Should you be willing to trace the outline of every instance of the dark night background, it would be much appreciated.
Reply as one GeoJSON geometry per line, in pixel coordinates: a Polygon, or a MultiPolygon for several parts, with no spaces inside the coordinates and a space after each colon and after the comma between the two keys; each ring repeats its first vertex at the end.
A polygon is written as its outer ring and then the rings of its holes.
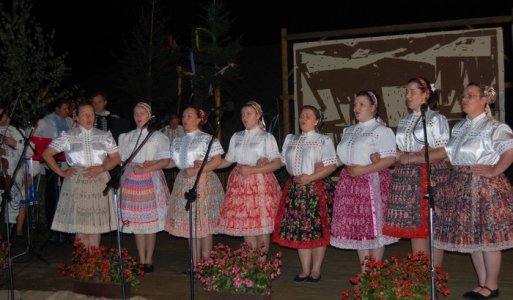
{"type": "MultiPolygon", "coordinates": [[[[289,33],[299,33],[345,29],[384,25],[390,25],[471,18],[512,15],[513,4],[506,1],[382,1],[376,0],[370,1],[308,1],[308,6],[302,6],[295,1],[224,1],[234,20],[232,37],[242,36],[243,52],[239,61],[244,78],[237,86],[233,94],[228,96],[243,102],[254,98],[265,103],[264,107],[275,109],[281,92],[281,81],[280,28],[285,27],[289,33]]],[[[55,28],[55,53],[68,53],[66,63],[71,69],[70,82],[79,84],[86,89],[99,87],[109,92],[109,74],[108,69],[113,67],[116,56],[120,54],[120,43],[132,28],[135,13],[139,12],[142,3],[148,3],[144,0],[75,0],[71,1],[34,1],[34,15],[47,32],[55,28]]],[[[161,1],[172,14],[172,23],[168,31],[175,36],[179,45],[190,45],[190,30],[199,23],[200,5],[203,1],[161,1]]],[[[511,53],[511,26],[505,29],[505,38],[506,56],[511,53]]],[[[110,97],[108,103],[115,106],[123,100],[110,97]]],[[[506,67],[506,81],[511,81],[511,67],[506,67]]],[[[508,57],[506,64],[511,64],[508,57]]]]}

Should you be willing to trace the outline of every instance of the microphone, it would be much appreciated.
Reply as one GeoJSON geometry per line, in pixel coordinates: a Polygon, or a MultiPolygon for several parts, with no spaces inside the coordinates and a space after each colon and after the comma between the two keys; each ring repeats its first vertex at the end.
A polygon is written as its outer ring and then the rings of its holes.
{"type": "Polygon", "coordinates": [[[210,112],[218,111],[223,112],[230,112],[234,110],[234,103],[230,101],[225,101],[221,106],[213,107],[210,110],[210,112]]]}
{"type": "Polygon", "coordinates": [[[148,121],[141,127],[144,128],[145,128],[155,123],[156,122],[156,118],[153,114],[148,121]]]}

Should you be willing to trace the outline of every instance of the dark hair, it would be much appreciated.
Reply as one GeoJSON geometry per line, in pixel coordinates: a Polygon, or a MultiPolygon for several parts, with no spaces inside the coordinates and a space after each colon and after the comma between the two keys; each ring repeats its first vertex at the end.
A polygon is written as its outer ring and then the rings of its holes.
{"type": "Polygon", "coordinates": [[[194,106],[189,106],[185,108],[184,111],[188,109],[193,109],[195,112],[198,118],[201,120],[199,124],[199,127],[202,128],[202,126],[208,122],[207,116],[205,112],[194,106]],[[203,115],[202,113],[203,111],[203,115]]]}
{"type": "Polygon", "coordinates": [[[321,129],[324,124],[323,119],[323,115],[319,109],[311,105],[304,105],[301,110],[302,111],[306,109],[308,109],[314,112],[315,115],[318,122],[315,129],[318,131],[321,129]]]}
{"type": "Polygon", "coordinates": [[[429,82],[426,78],[422,77],[416,77],[409,80],[408,80],[407,84],[409,84],[413,82],[417,84],[418,88],[425,93],[429,95],[427,100],[427,104],[431,110],[436,108],[436,95],[437,97],[436,91],[431,90],[431,82],[429,82]]]}
{"type": "Polygon", "coordinates": [[[49,104],[48,108],[50,112],[54,112],[56,108],[60,108],[61,106],[65,104],[69,104],[69,102],[63,99],[56,99],[49,104]]]}
{"type": "Polygon", "coordinates": [[[376,119],[380,117],[379,114],[379,98],[376,92],[372,90],[362,90],[357,93],[356,97],[363,96],[367,97],[368,100],[371,105],[375,105],[376,109],[375,115],[374,116],[376,119]],[[374,95],[375,99],[375,104],[373,99],[373,97],[374,95]]]}
{"type": "Polygon", "coordinates": [[[103,91],[99,90],[93,90],[95,91],[88,92],[86,95],[86,99],[88,102],[92,102],[93,98],[97,96],[103,96],[106,101],[107,101],[107,97],[105,93],[103,91]]]}
{"type": "Polygon", "coordinates": [[[82,107],[86,107],[87,106],[92,108],[94,113],[94,108],[92,104],[88,102],[81,102],[81,104],[80,102],[76,108],[77,110],[77,114],[79,113],[82,107]]]}

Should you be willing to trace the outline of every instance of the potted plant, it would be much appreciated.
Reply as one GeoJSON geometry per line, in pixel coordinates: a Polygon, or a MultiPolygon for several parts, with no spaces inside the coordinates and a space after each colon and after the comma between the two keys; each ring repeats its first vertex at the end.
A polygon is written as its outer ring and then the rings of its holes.
{"type": "MultiPolygon", "coordinates": [[[[117,249],[101,246],[98,248],[92,247],[87,250],[82,242],[75,242],[72,257],[72,262],[69,264],[60,264],[58,267],[63,274],[73,279],[75,292],[100,297],[121,298],[121,279],[119,265],[119,253],[117,249]]],[[[143,276],[142,265],[138,264],[136,258],[128,255],[128,251],[123,247],[122,254],[124,266],[125,286],[126,297],[130,295],[131,287],[135,287],[140,283],[139,276],[143,276]]]]}
{"type": "Polygon", "coordinates": [[[282,261],[280,252],[270,259],[266,260],[266,253],[252,247],[247,243],[243,243],[239,249],[233,250],[227,245],[219,244],[214,247],[209,258],[205,259],[199,260],[195,268],[195,275],[203,284],[206,290],[210,292],[211,299],[270,299],[271,295],[271,284],[273,280],[280,276],[282,261]]]}
{"type": "MultiPolygon", "coordinates": [[[[370,258],[366,262],[366,273],[360,273],[355,277],[350,278],[350,282],[354,285],[352,289],[342,291],[341,300],[351,299],[430,299],[431,271],[429,258],[421,251],[416,254],[410,253],[400,261],[396,256],[384,261],[376,261],[370,258]]],[[[442,273],[439,267],[435,267],[436,279],[436,291],[446,297],[450,292],[447,287],[448,273],[442,273]]]]}

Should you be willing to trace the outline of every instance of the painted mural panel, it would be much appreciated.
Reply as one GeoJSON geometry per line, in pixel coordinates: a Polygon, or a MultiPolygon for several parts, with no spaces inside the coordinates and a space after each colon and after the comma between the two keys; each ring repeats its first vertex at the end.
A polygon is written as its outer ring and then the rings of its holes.
{"type": "Polygon", "coordinates": [[[380,115],[389,126],[396,127],[400,117],[407,112],[405,101],[405,84],[411,77],[423,76],[435,84],[438,94],[437,109],[453,123],[463,117],[459,100],[464,88],[468,82],[473,81],[494,85],[500,94],[494,108],[497,119],[504,120],[504,65],[502,28],[492,28],[491,29],[451,31],[324,41],[294,44],[294,91],[296,115],[299,107],[309,104],[320,108],[325,117],[325,124],[322,131],[329,134],[338,142],[342,128],[355,123],[352,102],[359,90],[374,89],[380,97],[380,115]]]}

